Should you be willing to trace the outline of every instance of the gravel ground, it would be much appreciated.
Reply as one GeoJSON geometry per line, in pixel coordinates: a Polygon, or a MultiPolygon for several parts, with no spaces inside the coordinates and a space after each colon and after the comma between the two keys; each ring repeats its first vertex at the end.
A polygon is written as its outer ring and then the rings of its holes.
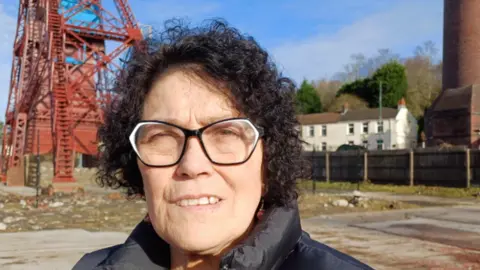
{"type": "Polygon", "coordinates": [[[101,194],[84,194],[78,193],[73,195],[40,196],[38,202],[38,207],[36,207],[36,198],[32,197],[13,195],[12,194],[0,196],[0,232],[10,232],[40,230],[55,229],[78,228],[85,229],[91,231],[120,231],[129,232],[145,215],[147,211],[144,200],[136,199],[126,200],[124,196],[119,193],[101,194]]]}
{"type": "MultiPolygon", "coordinates": [[[[0,194],[0,232],[34,231],[52,229],[59,229],[78,228],[93,231],[112,231],[129,232],[147,213],[145,202],[140,198],[127,199],[124,195],[118,192],[108,193],[92,193],[79,192],[72,194],[57,194],[49,196],[45,194],[38,197],[38,206],[36,196],[25,196],[10,194],[0,194]]],[[[314,216],[321,214],[331,214],[342,213],[415,208],[420,206],[413,204],[393,201],[330,195],[321,194],[304,194],[300,196],[299,203],[302,218],[314,216]]]]}

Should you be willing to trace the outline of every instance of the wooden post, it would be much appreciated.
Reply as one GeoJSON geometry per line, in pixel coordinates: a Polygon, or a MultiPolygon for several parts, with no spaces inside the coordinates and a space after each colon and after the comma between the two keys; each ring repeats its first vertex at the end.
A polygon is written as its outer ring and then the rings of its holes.
{"type": "Polygon", "coordinates": [[[466,188],[470,188],[471,180],[471,160],[470,149],[466,149],[466,188]]]}
{"type": "Polygon", "coordinates": [[[414,153],[413,149],[410,149],[409,156],[409,184],[410,186],[414,186],[414,153]]]}
{"type": "Polygon", "coordinates": [[[315,195],[316,189],[316,185],[314,171],[315,173],[315,165],[316,167],[315,158],[316,148],[314,144],[312,154],[312,168],[311,172],[312,178],[312,191],[315,195]]]}
{"type": "Polygon", "coordinates": [[[368,153],[366,150],[364,153],[364,173],[363,180],[365,184],[368,180],[368,153]]]}
{"type": "Polygon", "coordinates": [[[330,158],[329,160],[330,155],[328,151],[327,151],[325,155],[325,162],[326,178],[326,182],[329,183],[330,183],[330,158]]]}

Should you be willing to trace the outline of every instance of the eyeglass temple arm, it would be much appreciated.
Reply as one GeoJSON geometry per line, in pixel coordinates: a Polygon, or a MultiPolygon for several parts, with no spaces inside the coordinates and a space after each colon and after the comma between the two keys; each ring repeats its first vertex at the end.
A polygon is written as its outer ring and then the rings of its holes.
{"type": "Polygon", "coordinates": [[[255,125],[255,126],[257,129],[259,133],[259,137],[265,136],[264,135],[264,128],[260,126],[255,125]]]}

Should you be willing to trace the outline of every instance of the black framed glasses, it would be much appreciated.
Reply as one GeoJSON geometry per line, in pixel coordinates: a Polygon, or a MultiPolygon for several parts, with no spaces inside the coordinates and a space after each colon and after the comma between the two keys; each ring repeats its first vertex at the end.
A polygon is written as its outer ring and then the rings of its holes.
{"type": "Polygon", "coordinates": [[[264,135],[264,131],[262,127],[254,125],[248,118],[229,118],[215,122],[196,130],[186,129],[177,125],[161,121],[140,121],[135,127],[129,137],[129,140],[137,156],[141,162],[150,167],[164,167],[177,165],[184,155],[187,143],[190,137],[197,137],[206,156],[212,163],[220,165],[235,165],[245,163],[252,155],[260,138],[264,135]]]}

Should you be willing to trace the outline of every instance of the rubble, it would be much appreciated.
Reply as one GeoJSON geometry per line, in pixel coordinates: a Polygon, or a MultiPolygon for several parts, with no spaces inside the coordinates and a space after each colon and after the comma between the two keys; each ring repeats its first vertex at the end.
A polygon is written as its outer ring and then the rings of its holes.
{"type": "Polygon", "coordinates": [[[88,194],[80,191],[72,194],[54,194],[45,192],[37,198],[34,195],[29,197],[10,194],[6,195],[0,195],[0,202],[2,210],[0,213],[0,232],[34,231],[46,229],[57,229],[80,228],[92,231],[116,231],[129,232],[139,222],[143,219],[146,213],[146,205],[144,201],[139,198],[128,200],[120,193],[101,194],[103,193],[88,194]]]}
{"type": "MultiPolygon", "coordinates": [[[[0,195],[0,202],[2,210],[0,212],[0,232],[32,231],[39,230],[80,228],[92,231],[117,231],[129,233],[134,226],[144,218],[147,212],[146,202],[141,198],[131,198],[127,199],[125,195],[119,192],[97,193],[88,193],[81,189],[72,194],[52,193],[48,189],[44,189],[39,197],[14,195],[0,195]]],[[[302,217],[341,213],[414,208],[419,206],[400,202],[376,200],[358,196],[342,196],[318,193],[309,195],[302,194],[299,199],[299,205],[302,217]]]]}
{"type": "Polygon", "coordinates": [[[349,202],[348,201],[344,199],[339,199],[341,200],[337,200],[332,203],[333,206],[345,207],[349,206],[349,202]]]}

